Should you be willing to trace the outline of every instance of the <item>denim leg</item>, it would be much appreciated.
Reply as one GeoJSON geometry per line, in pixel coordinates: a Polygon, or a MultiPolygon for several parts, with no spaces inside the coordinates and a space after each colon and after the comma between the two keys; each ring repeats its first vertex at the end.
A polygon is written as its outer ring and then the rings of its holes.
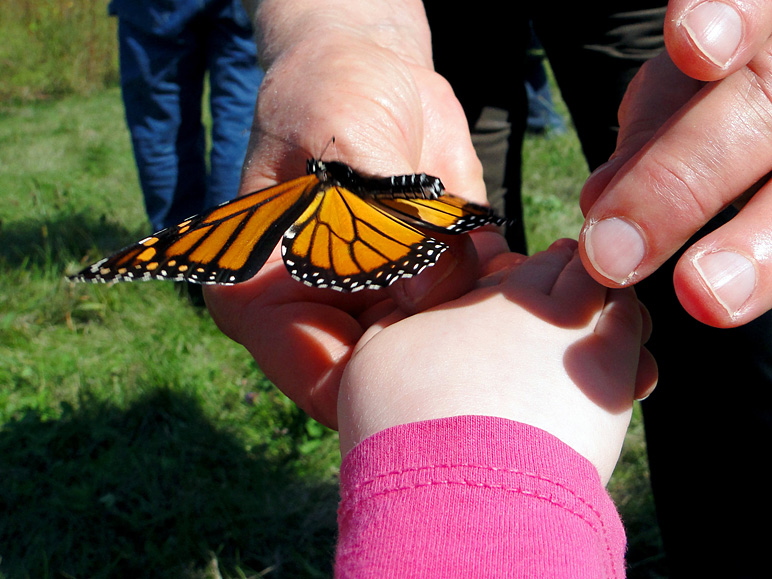
{"type": "Polygon", "coordinates": [[[184,34],[170,38],[151,35],[123,20],[119,20],[119,35],[121,82],[127,122],[130,132],[147,214],[155,230],[171,225],[202,209],[206,186],[205,141],[201,117],[201,103],[205,65],[198,43],[184,34]]]}
{"type": "Polygon", "coordinates": [[[247,148],[258,90],[263,74],[257,63],[256,47],[251,26],[240,1],[236,0],[224,7],[209,30],[207,60],[210,73],[210,103],[212,119],[212,146],[210,154],[210,169],[208,193],[206,200],[208,206],[219,204],[235,197],[239,186],[241,170],[247,148]]]}

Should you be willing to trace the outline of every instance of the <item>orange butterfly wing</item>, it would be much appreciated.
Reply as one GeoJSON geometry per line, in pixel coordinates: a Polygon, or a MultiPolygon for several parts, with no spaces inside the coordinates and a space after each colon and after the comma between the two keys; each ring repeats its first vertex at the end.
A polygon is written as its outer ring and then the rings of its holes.
{"type": "Polygon", "coordinates": [[[440,180],[423,174],[381,178],[365,178],[341,163],[323,163],[311,160],[308,165],[308,175],[231,201],[150,236],[85,269],[70,279],[101,282],[160,279],[183,280],[204,284],[234,284],[252,278],[259,270],[283,235],[282,251],[286,267],[294,278],[314,287],[329,287],[344,291],[385,287],[400,278],[415,275],[435,263],[448,245],[429,236],[418,228],[447,233],[462,233],[489,223],[504,223],[490,209],[445,193],[440,180]]]}
{"type": "Polygon", "coordinates": [[[314,199],[320,180],[312,174],[235,199],[152,235],[85,269],[71,279],[78,281],[108,282],[159,279],[183,280],[204,284],[235,284],[253,277],[265,262],[283,234],[314,199]]]}
{"type": "Polygon", "coordinates": [[[458,234],[467,232],[487,224],[502,225],[507,221],[500,217],[488,207],[470,202],[462,198],[445,192],[439,197],[432,199],[417,198],[413,199],[392,198],[381,196],[373,199],[372,203],[403,221],[419,227],[443,233],[458,234]]]}
{"type": "Polygon", "coordinates": [[[345,291],[356,291],[366,288],[386,287],[398,279],[415,275],[435,263],[447,245],[434,239],[361,197],[340,186],[332,185],[319,192],[314,200],[285,235],[282,247],[284,261],[293,278],[313,287],[330,288],[345,291]]]}

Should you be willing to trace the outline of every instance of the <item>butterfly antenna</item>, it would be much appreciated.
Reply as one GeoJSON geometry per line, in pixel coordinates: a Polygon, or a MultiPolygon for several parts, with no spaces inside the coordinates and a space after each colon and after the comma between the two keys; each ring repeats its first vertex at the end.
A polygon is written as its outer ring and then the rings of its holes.
{"type": "Polygon", "coordinates": [[[321,161],[322,160],[324,159],[326,155],[326,151],[332,146],[334,147],[335,142],[335,138],[336,137],[332,136],[325,146],[321,152],[320,156],[318,157],[321,161]]]}

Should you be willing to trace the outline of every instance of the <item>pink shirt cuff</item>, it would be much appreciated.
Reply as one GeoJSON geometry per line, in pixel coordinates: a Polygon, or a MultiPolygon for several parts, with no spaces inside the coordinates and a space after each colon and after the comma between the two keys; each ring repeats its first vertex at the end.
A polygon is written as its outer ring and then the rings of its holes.
{"type": "Polygon", "coordinates": [[[624,577],[625,534],[619,516],[593,465],[560,440],[540,429],[505,419],[480,416],[462,416],[401,425],[378,433],[356,446],[344,459],[341,469],[341,500],[338,516],[340,532],[336,559],[336,577],[526,577],[575,578],[624,577]]]}

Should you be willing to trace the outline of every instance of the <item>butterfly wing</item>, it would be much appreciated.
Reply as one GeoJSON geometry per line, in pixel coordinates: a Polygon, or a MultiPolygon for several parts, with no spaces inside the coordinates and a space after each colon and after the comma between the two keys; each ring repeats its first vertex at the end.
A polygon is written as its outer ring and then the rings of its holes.
{"type": "Polygon", "coordinates": [[[158,279],[184,280],[202,284],[234,284],[252,278],[263,265],[283,234],[314,199],[319,183],[318,177],[312,174],[235,199],[152,235],[94,264],[71,278],[77,281],[107,282],[158,279]]]}
{"type": "Polygon", "coordinates": [[[487,224],[503,225],[506,220],[500,217],[488,207],[473,203],[457,196],[446,193],[434,199],[428,198],[390,198],[383,195],[373,199],[372,203],[400,219],[415,226],[443,233],[459,234],[467,232],[487,224]]]}
{"type": "Polygon", "coordinates": [[[386,287],[398,279],[415,275],[435,263],[447,245],[430,237],[381,208],[340,186],[333,185],[320,192],[285,235],[282,246],[284,261],[293,278],[313,287],[327,287],[344,291],[355,291],[365,288],[386,287]]]}
{"type": "Polygon", "coordinates": [[[435,263],[447,245],[424,234],[417,227],[448,233],[462,233],[489,223],[501,224],[505,221],[485,207],[445,193],[439,179],[423,175],[371,179],[359,176],[344,164],[309,163],[309,175],[234,200],[150,236],[85,269],[70,279],[99,282],[163,279],[182,280],[204,284],[234,284],[252,278],[262,266],[284,233],[283,258],[292,276],[309,285],[349,291],[387,286],[400,278],[415,275],[435,263]]]}

